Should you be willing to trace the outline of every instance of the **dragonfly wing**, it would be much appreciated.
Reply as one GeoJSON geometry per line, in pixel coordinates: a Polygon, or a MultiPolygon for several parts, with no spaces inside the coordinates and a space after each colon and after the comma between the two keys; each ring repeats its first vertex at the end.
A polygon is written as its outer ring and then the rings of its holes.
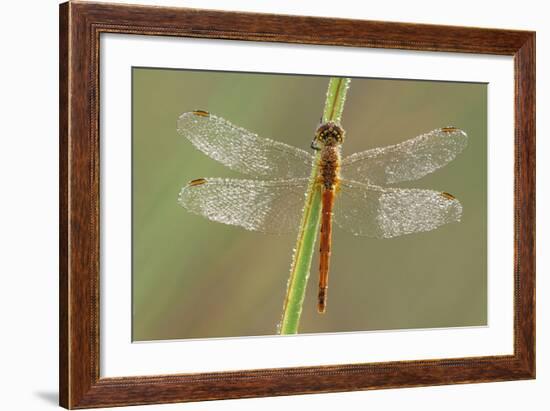
{"type": "Polygon", "coordinates": [[[448,223],[461,221],[462,207],[459,201],[450,194],[433,190],[417,189],[385,188],[353,181],[343,180],[335,202],[335,223],[340,227],[357,235],[378,238],[390,238],[412,233],[429,231],[448,223]]]}
{"type": "Polygon", "coordinates": [[[248,230],[279,234],[294,232],[298,231],[308,185],[308,179],[271,180],[272,181],[239,179],[209,178],[192,181],[180,191],[178,202],[189,211],[207,218],[213,221],[242,227],[248,230]]]}
{"type": "Polygon", "coordinates": [[[213,159],[220,162],[233,170],[253,176],[273,178],[295,178],[306,177],[310,174],[313,160],[313,156],[306,151],[272,140],[260,137],[256,134],[234,125],[224,119],[202,111],[183,113],[178,120],[178,132],[189,140],[194,146],[213,159]]]}
{"type": "Polygon", "coordinates": [[[452,127],[437,129],[395,145],[380,148],[376,148],[350,155],[342,161],[342,175],[349,179],[374,184],[390,184],[405,181],[416,180],[444,166],[455,158],[467,146],[467,134],[462,130],[452,127]]]}

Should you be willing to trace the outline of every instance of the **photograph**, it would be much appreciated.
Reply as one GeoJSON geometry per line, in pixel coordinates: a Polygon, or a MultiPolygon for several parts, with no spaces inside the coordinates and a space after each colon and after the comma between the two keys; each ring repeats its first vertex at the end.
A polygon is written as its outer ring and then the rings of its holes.
{"type": "Polygon", "coordinates": [[[307,75],[172,69],[157,67],[132,67],[132,340],[145,341],[441,328],[450,327],[482,327],[487,325],[487,83],[384,78],[349,78],[307,75]]]}
{"type": "MultiPolygon", "coordinates": [[[[487,382],[534,380],[536,375],[536,186],[536,28],[541,26],[522,19],[492,25],[498,19],[476,20],[478,14],[440,14],[441,19],[407,18],[392,8],[377,17],[374,4],[356,14],[327,13],[318,1],[315,15],[276,10],[195,8],[193,4],[124,4],[78,0],[59,4],[59,115],[58,160],[59,269],[58,404],[66,409],[108,407],[349,392],[378,390],[418,395],[443,385],[469,384],[457,394],[487,382]],[[421,390],[394,390],[421,386],[421,390]]],[[[435,408],[459,404],[445,395],[435,408]]],[[[21,188],[42,187],[36,182],[21,188]]]]}
{"type": "Polygon", "coordinates": [[[547,411],[550,386],[550,228],[550,160],[550,125],[545,114],[550,112],[550,27],[546,1],[490,2],[467,0],[451,5],[437,0],[365,2],[350,0],[31,0],[5,2],[2,9],[2,117],[0,238],[2,242],[2,406],[5,411],[105,410],[154,411],[547,411]]]}

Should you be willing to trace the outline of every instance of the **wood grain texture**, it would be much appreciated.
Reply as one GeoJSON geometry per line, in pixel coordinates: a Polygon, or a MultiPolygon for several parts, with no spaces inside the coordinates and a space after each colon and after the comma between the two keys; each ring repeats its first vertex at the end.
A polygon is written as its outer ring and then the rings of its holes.
{"type": "Polygon", "coordinates": [[[60,351],[60,404],[67,408],[84,408],[312,393],[527,379],[535,377],[535,36],[533,32],[338,19],[223,12],[188,9],[70,2],[60,5],[60,351]],[[143,377],[100,378],[99,367],[99,143],[99,53],[101,33],[119,33],[347,46],[509,55],[515,58],[515,242],[514,355],[504,356],[275,369],[143,377]]]}
{"type": "Polygon", "coordinates": [[[68,74],[69,70],[68,61],[68,10],[68,3],[60,5],[59,28],[60,35],[59,40],[59,144],[59,220],[60,224],[59,231],[59,303],[60,307],[59,316],[59,384],[60,388],[59,399],[61,404],[69,404],[68,391],[69,380],[68,345],[69,334],[68,323],[69,292],[68,283],[68,260],[69,256],[68,247],[68,159],[68,110],[69,106],[68,89],[68,74]]]}

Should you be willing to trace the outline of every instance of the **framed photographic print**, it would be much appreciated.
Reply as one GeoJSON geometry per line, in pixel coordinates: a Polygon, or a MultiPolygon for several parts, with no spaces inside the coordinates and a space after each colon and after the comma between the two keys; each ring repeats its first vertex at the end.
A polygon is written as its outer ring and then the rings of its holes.
{"type": "Polygon", "coordinates": [[[78,2],[61,4],[60,8],[60,405],[70,409],[525,379],[535,378],[535,32],[519,31],[78,2]]]}

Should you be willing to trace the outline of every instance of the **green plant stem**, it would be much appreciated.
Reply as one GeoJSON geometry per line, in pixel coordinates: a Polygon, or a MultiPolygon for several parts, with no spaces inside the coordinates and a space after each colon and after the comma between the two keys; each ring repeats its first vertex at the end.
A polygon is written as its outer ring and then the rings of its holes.
{"type": "MultiPolygon", "coordinates": [[[[318,164],[320,152],[317,152],[311,173],[299,232],[291,266],[282,318],[279,327],[279,334],[297,334],[301,313],[311,266],[312,259],[319,229],[321,210],[321,193],[318,181],[318,175],[319,169],[318,164]]],[[[323,114],[323,122],[332,121],[340,124],[348,88],[351,80],[347,78],[331,78],[329,82],[323,114]]]]}

